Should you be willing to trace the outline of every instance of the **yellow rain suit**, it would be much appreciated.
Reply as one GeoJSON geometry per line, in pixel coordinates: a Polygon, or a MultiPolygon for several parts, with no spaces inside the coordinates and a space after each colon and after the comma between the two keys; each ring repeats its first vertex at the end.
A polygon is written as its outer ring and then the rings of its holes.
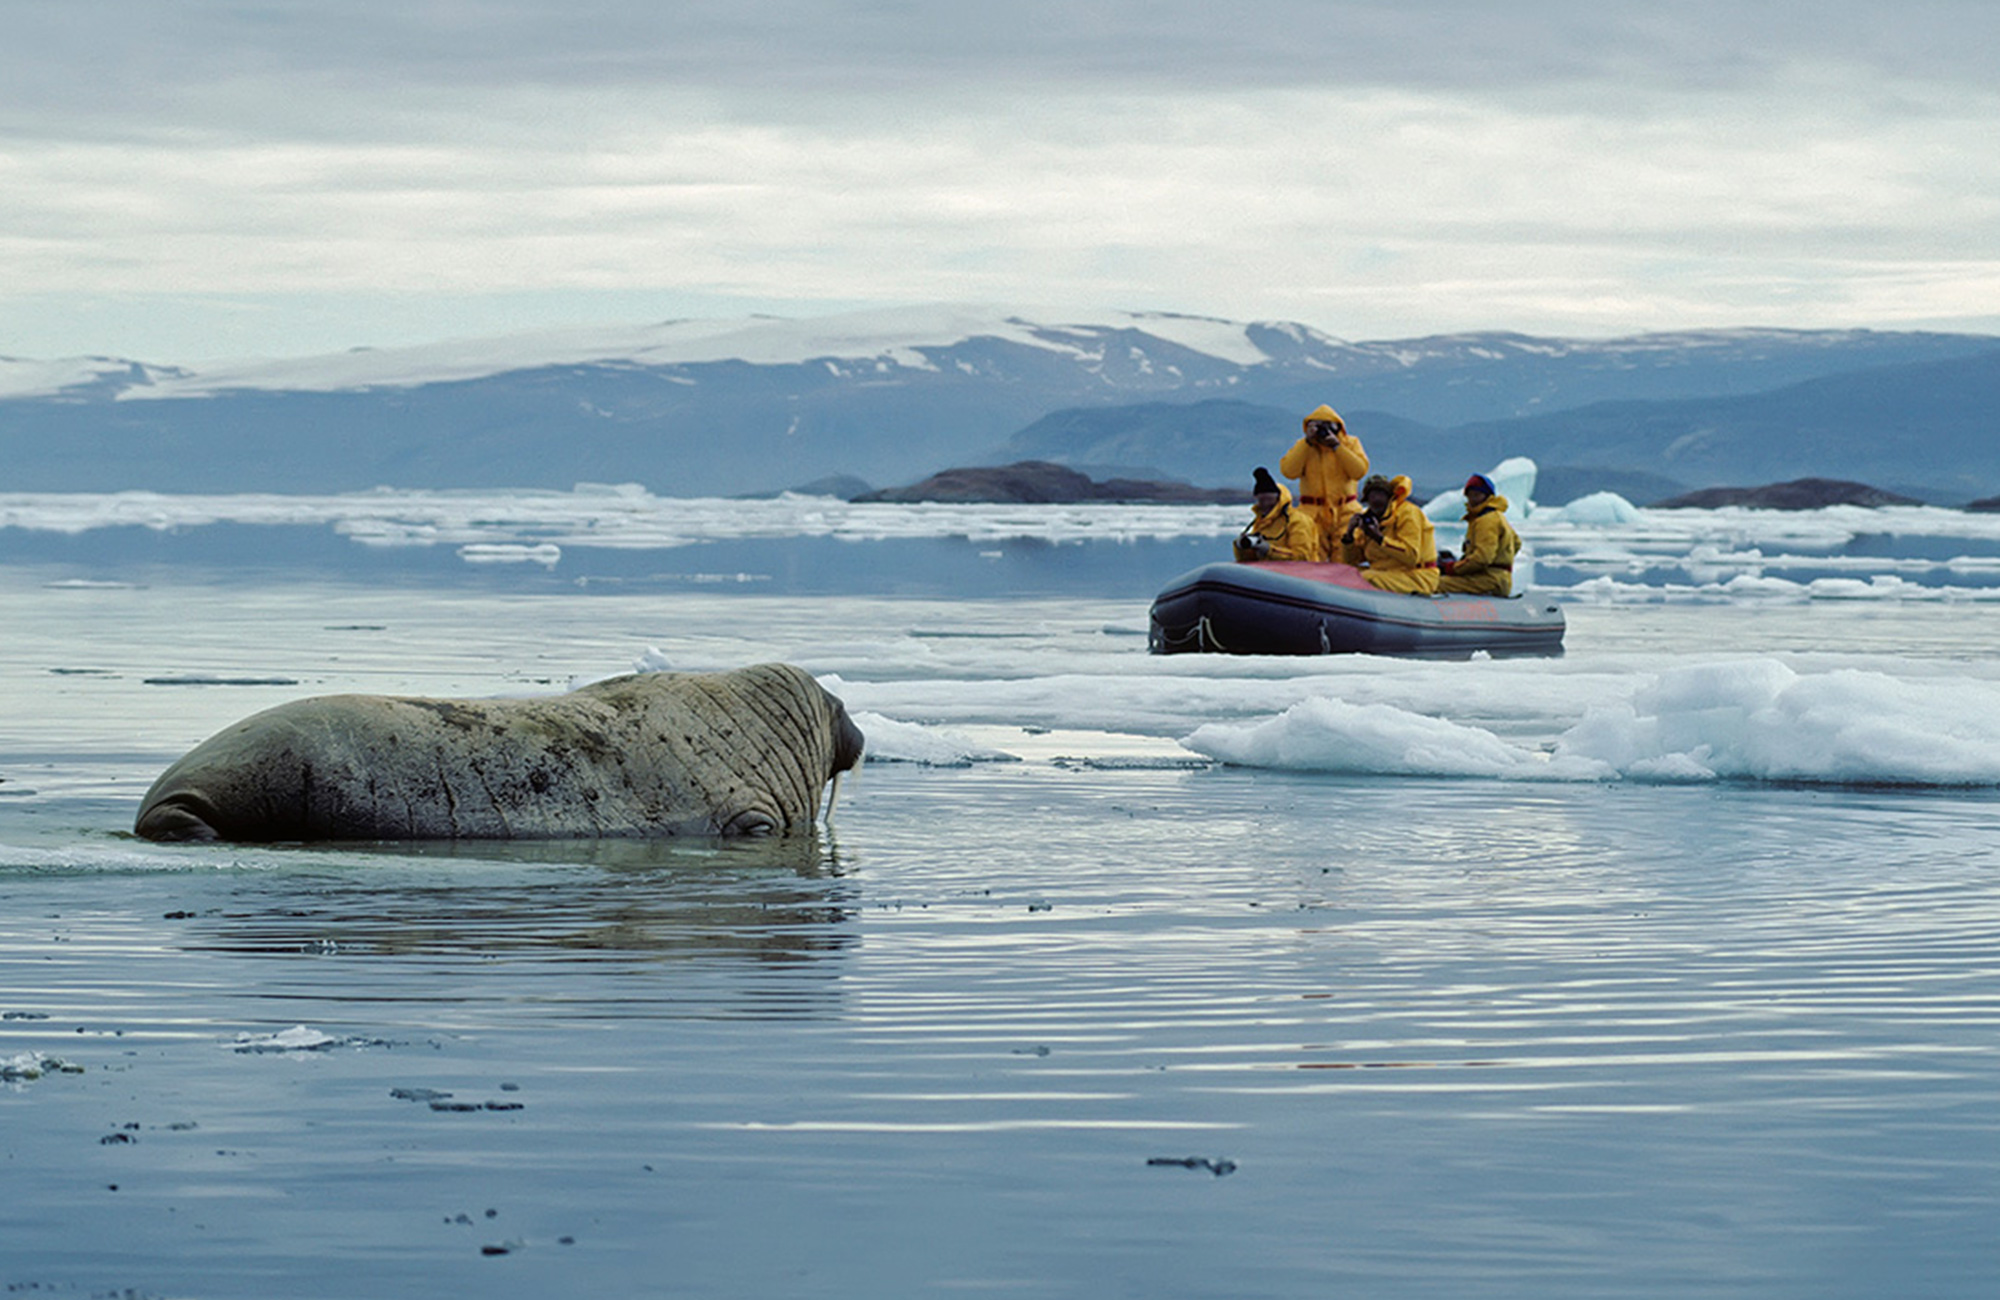
{"type": "Polygon", "coordinates": [[[1280,484],[1277,488],[1279,500],[1270,512],[1257,515],[1235,543],[1235,557],[1239,562],[1261,559],[1291,561],[1316,561],[1322,557],[1322,541],[1318,524],[1301,510],[1294,507],[1290,490],[1280,484]],[[1261,536],[1269,545],[1269,554],[1260,557],[1244,543],[1248,535],[1261,536]]]}
{"type": "MultiPolygon", "coordinates": [[[[1423,565],[1435,568],[1438,562],[1434,525],[1420,507],[1411,506],[1420,521],[1421,529],[1420,555],[1423,565]]],[[[1396,475],[1390,481],[1395,501],[1404,502],[1412,493],[1412,481],[1407,475],[1396,475]]]]}
{"type": "Polygon", "coordinates": [[[1318,421],[1330,421],[1342,426],[1332,445],[1321,445],[1303,437],[1279,460],[1279,473],[1299,481],[1299,504],[1318,524],[1324,540],[1325,556],[1337,555],[1347,520],[1361,510],[1355,496],[1357,483],[1368,473],[1369,460],[1360,440],[1345,430],[1341,417],[1329,405],[1321,405],[1303,419],[1302,428],[1318,421]]]}
{"type": "Polygon", "coordinates": [[[1465,517],[1467,525],[1463,553],[1440,579],[1439,592],[1489,595],[1503,597],[1510,596],[1513,563],[1520,549],[1520,539],[1505,517],[1508,501],[1498,494],[1488,497],[1476,507],[1468,503],[1465,517]]]}
{"type": "Polygon", "coordinates": [[[1439,577],[1432,526],[1419,507],[1409,503],[1410,480],[1402,475],[1391,480],[1393,496],[1380,522],[1382,539],[1378,541],[1357,530],[1353,541],[1342,544],[1342,560],[1362,567],[1362,577],[1378,589],[1406,594],[1431,595],[1438,590],[1439,577]]]}

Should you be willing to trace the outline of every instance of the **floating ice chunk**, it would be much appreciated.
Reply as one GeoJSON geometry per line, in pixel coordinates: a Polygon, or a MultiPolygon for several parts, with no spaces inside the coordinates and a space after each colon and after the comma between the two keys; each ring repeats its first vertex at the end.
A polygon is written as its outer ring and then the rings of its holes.
{"type": "Polygon", "coordinates": [[[471,543],[458,547],[457,555],[469,563],[482,564],[539,563],[547,567],[553,567],[561,560],[562,549],[554,543],[543,542],[538,544],[508,543],[471,543]]]}
{"type": "Polygon", "coordinates": [[[868,762],[902,762],[933,766],[964,766],[977,762],[1017,762],[1017,756],[973,741],[949,730],[895,720],[876,712],[854,712],[853,719],[866,738],[865,757],[868,762]]]}
{"type": "Polygon", "coordinates": [[[299,1051],[316,1051],[339,1045],[347,1041],[303,1025],[296,1026],[268,1035],[239,1034],[232,1046],[238,1053],[265,1053],[299,1051]]]}
{"type": "Polygon", "coordinates": [[[1814,600],[1873,600],[1938,599],[1942,589],[1925,587],[1892,574],[1875,574],[1865,581],[1851,578],[1819,578],[1806,585],[1807,592],[1814,600]]]}
{"type": "Polygon", "coordinates": [[[1262,722],[1205,724],[1181,742],[1190,749],[1229,764],[1306,771],[1516,780],[1686,782],[1727,780],[1939,786],[2000,785],[2000,683],[1960,678],[1914,679],[1855,669],[1803,673],[1772,658],[1699,665],[1637,677],[1625,699],[1600,701],[1554,739],[1553,755],[1476,727],[1390,705],[1313,696],[1262,722]]]}
{"type": "Polygon", "coordinates": [[[1536,510],[1533,496],[1538,476],[1538,466],[1533,459],[1523,456],[1506,458],[1488,472],[1487,476],[1494,482],[1497,493],[1508,498],[1512,511],[1519,517],[1526,517],[1536,510]]]}
{"type": "Polygon", "coordinates": [[[1702,780],[1721,778],[1854,784],[2000,785],[2000,686],[1984,681],[1903,679],[1852,669],[1803,675],[1774,660],[1749,660],[1671,670],[1636,690],[1630,702],[1595,708],[1557,740],[1557,759],[1600,763],[1634,780],[1702,780]]]}
{"type": "Polygon", "coordinates": [[[1601,491],[1578,498],[1560,507],[1542,508],[1537,511],[1537,522],[1554,522],[1592,526],[1606,526],[1639,522],[1641,515],[1638,507],[1615,492],[1601,491]]]}
{"type": "Polygon", "coordinates": [[[1792,600],[1803,599],[1809,595],[1807,585],[1783,578],[1748,574],[1739,574],[1719,584],[1719,590],[1732,597],[1766,597],[1792,600]]]}
{"type": "Polygon", "coordinates": [[[1567,762],[1560,773],[1551,771],[1546,756],[1508,742],[1488,731],[1382,704],[1358,704],[1318,696],[1301,702],[1274,718],[1250,724],[1209,723],[1180,742],[1194,751],[1233,765],[1312,771],[1397,775],[1510,777],[1526,775],[1586,778],[1604,774],[1595,765],[1580,761],[1567,762]]]}
{"type": "Polygon", "coordinates": [[[654,646],[649,646],[633,661],[632,672],[637,673],[654,673],[672,671],[674,667],[666,653],[654,646]]]}
{"type": "Polygon", "coordinates": [[[50,1073],[82,1073],[84,1068],[53,1056],[38,1052],[25,1052],[6,1058],[0,1058],[0,1082],[17,1082],[37,1080],[50,1073]]]}
{"type": "Polygon", "coordinates": [[[1434,523],[1452,523],[1463,518],[1465,500],[1462,489],[1454,488],[1432,497],[1423,508],[1424,514],[1434,523]]]}

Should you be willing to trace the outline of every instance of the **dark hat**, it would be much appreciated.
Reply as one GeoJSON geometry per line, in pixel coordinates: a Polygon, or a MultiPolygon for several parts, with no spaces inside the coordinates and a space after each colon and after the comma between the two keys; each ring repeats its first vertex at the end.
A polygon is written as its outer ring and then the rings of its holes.
{"type": "Polygon", "coordinates": [[[1475,473],[1469,477],[1464,486],[1465,492],[1469,494],[1476,491],[1488,496],[1496,495],[1496,489],[1491,479],[1483,474],[1475,473]]]}
{"type": "Polygon", "coordinates": [[[1254,478],[1253,495],[1270,494],[1279,494],[1279,487],[1266,467],[1258,466],[1254,471],[1254,478]]]}
{"type": "Polygon", "coordinates": [[[1395,495],[1394,489],[1389,479],[1378,474],[1369,477],[1358,495],[1364,498],[1370,493],[1378,490],[1393,499],[1395,495]]]}

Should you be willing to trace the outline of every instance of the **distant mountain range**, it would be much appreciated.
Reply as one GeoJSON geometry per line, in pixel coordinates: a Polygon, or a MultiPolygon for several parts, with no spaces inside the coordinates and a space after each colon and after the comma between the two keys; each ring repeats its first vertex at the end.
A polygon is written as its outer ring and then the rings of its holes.
{"type": "Polygon", "coordinates": [[[1639,497],[1813,475],[1857,479],[1937,502],[2000,492],[2000,338],[1910,332],[1725,330],[1582,342],[1493,333],[1353,344],[1292,323],[1236,323],[1170,314],[1127,314],[1089,323],[1049,323],[994,309],[937,307],[796,321],[760,318],[522,336],[204,368],[101,358],[0,362],[0,445],[6,490],[347,491],[376,487],[568,487],[579,481],[639,482],[664,495],[760,493],[843,476],[878,485],[908,484],[947,467],[1045,460],[1099,475],[1235,486],[1291,445],[1303,413],[1324,400],[1340,408],[1381,467],[1439,487],[1517,453],[1542,462],[1545,500],[1607,485],[1639,497]]]}

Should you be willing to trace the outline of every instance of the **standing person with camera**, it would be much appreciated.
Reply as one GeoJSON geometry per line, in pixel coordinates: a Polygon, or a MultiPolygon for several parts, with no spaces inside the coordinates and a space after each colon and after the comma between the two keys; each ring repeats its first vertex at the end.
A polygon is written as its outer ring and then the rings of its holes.
{"type": "Polygon", "coordinates": [[[1355,486],[1369,470],[1369,459],[1359,439],[1347,431],[1341,416],[1324,403],[1302,419],[1303,435],[1280,460],[1279,473],[1299,481],[1299,505],[1318,525],[1323,540],[1324,556],[1337,559],[1340,539],[1348,520],[1359,511],[1355,486]]]}
{"type": "Polygon", "coordinates": [[[1364,509],[1349,520],[1341,537],[1341,559],[1361,568],[1364,579],[1379,590],[1416,595],[1433,595],[1438,590],[1439,572],[1434,551],[1428,544],[1429,524],[1419,508],[1407,501],[1411,482],[1401,475],[1393,481],[1378,475],[1369,478],[1360,495],[1364,509]]]}
{"type": "Polygon", "coordinates": [[[1293,506],[1289,491],[1274,480],[1267,468],[1260,466],[1255,469],[1253,483],[1254,518],[1234,542],[1235,558],[1240,562],[1272,560],[1283,561],[1312,561],[1321,558],[1322,542],[1317,523],[1293,506]]]}

